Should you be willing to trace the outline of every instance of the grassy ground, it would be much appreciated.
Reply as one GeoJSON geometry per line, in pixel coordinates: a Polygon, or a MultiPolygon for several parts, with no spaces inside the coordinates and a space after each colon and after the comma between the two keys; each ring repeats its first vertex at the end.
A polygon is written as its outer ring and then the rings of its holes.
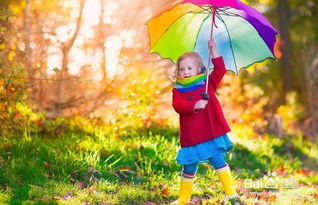
{"type": "MultiPolygon", "coordinates": [[[[141,130],[133,129],[114,132],[94,125],[87,126],[71,125],[66,128],[58,126],[51,130],[44,130],[40,132],[30,133],[27,129],[21,136],[2,138],[0,144],[0,204],[103,204],[167,204],[177,198],[178,192],[180,167],[175,161],[175,157],[178,147],[177,129],[155,127],[141,130]]],[[[239,192],[245,204],[318,204],[318,152],[317,145],[304,140],[300,137],[292,136],[280,139],[274,136],[264,135],[252,138],[244,135],[252,131],[242,127],[234,127],[230,136],[236,147],[227,158],[237,182],[239,192]]],[[[208,164],[201,164],[197,176],[192,199],[193,204],[222,204],[223,196],[220,183],[213,169],[208,164]]]]}

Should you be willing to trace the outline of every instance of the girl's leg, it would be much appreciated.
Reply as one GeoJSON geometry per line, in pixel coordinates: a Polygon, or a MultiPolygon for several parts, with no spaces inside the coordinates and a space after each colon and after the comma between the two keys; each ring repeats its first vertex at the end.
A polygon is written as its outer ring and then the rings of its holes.
{"type": "Polygon", "coordinates": [[[181,182],[180,186],[179,199],[175,202],[171,204],[174,204],[181,205],[190,204],[191,195],[192,193],[192,189],[196,172],[198,167],[198,163],[192,163],[194,164],[184,165],[181,177],[181,182]]]}
{"type": "Polygon", "coordinates": [[[238,195],[235,188],[234,182],[232,178],[231,173],[229,166],[226,162],[222,153],[220,153],[210,158],[209,160],[211,164],[215,169],[217,174],[218,175],[223,187],[225,193],[227,198],[229,199],[238,197],[238,195]]]}
{"type": "Polygon", "coordinates": [[[209,160],[211,164],[216,170],[224,167],[228,165],[227,164],[224,158],[224,154],[223,153],[219,153],[213,156],[214,157],[209,158],[209,160]]]}
{"type": "Polygon", "coordinates": [[[192,163],[194,164],[183,165],[182,177],[190,178],[194,178],[198,168],[198,163],[192,163]]]}

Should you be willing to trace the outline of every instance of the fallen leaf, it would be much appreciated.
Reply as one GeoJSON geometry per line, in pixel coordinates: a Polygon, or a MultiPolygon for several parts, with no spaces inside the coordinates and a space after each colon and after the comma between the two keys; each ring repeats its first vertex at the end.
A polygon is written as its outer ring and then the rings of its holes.
{"type": "Polygon", "coordinates": [[[85,182],[77,181],[74,183],[81,189],[82,189],[86,187],[88,186],[84,183],[85,182]]]}
{"type": "Polygon", "coordinates": [[[246,194],[246,198],[250,199],[251,198],[257,198],[257,194],[252,192],[247,192],[246,194]]]}
{"type": "Polygon", "coordinates": [[[318,199],[318,193],[314,193],[310,195],[312,196],[316,199],[318,199]]]}
{"type": "Polygon", "coordinates": [[[4,166],[5,161],[4,160],[1,156],[0,159],[0,165],[3,166],[4,166]]]}
{"type": "Polygon", "coordinates": [[[300,174],[306,175],[306,176],[310,175],[311,171],[309,169],[303,168],[305,169],[299,169],[297,172],[300,174]]]}
{"type": "Polygon", "coordinates": [[[90,179],[90,183],[91,182],[95,184],[97,184],[99,181],[98,177],[97,179],[93,174],[90,179]]]}
{"type": "Polygon", "coordinates": [[[87,174],[97,174],[95,173],[100,174],[101,174],[98,170],[93,167],[90,167],[87,172],[87,174]]]}
{"type": "Polygon", "coordinates": [[[191,203],[193,205],[201,205],[202,203],[202,199],[199,197],[196,196],[192,198],[191,203]]]}
{"type": "Polygon", "coordinates": [[[250,190],[242,186],[238,187],[237,191],[240,193],[246,193],[250,191],[250,190]]]}
{"type": "Polygon", "coordinates": [[[90,187],[86,190],[90,193],[96,193],[97,191],[95,187],[93,186],[90,187]]]}
{"type": "Polygon", "coordinates": [[[53,196],[52,199],[55,200],[59,200],[62,199],[58,196],[53,196]]]}
{"type": "Polygon", "coordinates": [[[124,166],[122,167],[121,167],[119,171],[126,172],[131,170],[132,169],[128,166],[124,166]]]}
{"type": "Polygon", "coordinates": [[[270,195],[268,200],[271,202],[272,202],[276,201],[277,197],[275,195],[271,195],[271,197],[270,195]]]}
{"type": "Polygon", "coordinates": [[[71,198],[72,195],[69,191],[68,193],[61,197],[61,199],[67,200],[71,198]]]}
{"type": "Polygon", "coordinates": [[[50,163],[46,161],[45,160],[44,165],[46,168],[51,168],[51,163],[50,163]]]}
{"type": "Polygon", "coordinates": [[[170,192],[168,187],[166,187],[161,191],[161,195],[166,197],[170,195],[170,192]]]}

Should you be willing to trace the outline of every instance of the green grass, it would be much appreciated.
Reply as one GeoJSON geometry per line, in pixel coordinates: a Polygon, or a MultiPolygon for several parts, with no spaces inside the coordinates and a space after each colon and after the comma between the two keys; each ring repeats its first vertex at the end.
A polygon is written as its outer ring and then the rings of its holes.
{"type": "MultiPolygon", "coordinates": [[[[3,138],[0,143],[0,204],[148,204],[167,204],[177,198],[178,192],[180,167],[175,161],[175,156],[179,146],[177,129],[166,127],[152,127],[148,129],[127,129],[115,132],[110,129],[91,125],[83,126],[69,123],[58,132],[54,129],[43,132],[26,132],[21,136],[12,136],[3,138]]],[[[242,199],[248,204],[258,203],[263,204],[283,204],[291,204],[296,200],[303,200],[301,204],[312,204],[317,203],[317,188],[318,178],[317,173],[303,174],[296,172],[305,168],[312,170],[317,169],[318,160],[317,145],[298,137],[292,136],[282,139],[272,136],[265,135],[263,139],[252,139],[244,136],[239,128],[235,128],[231,135],[235,147],[227,159],[237,180],[242,199]],[[288,178],[296,181],[298,186],[294,188],[280,190],[263,188],[244,189],[243,183],[245,179],[250,179],[256,183],[262,181],[267,172],[280,170],[282,175],[278,175],[279,179],[283,180],[288,178]]],[[[222,189],[214,170],[207,166],[202,164],[199,168],[193,194],[193,198],[205,204],[219,204],[223,199],[222,189]]]]}

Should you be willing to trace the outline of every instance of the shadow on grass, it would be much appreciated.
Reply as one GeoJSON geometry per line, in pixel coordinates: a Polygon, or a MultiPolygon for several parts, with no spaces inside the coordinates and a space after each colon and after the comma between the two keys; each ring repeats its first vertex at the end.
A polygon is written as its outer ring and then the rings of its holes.
{"type": "Polygon", "coordinates": [[[283,139],[283,143],[281,146],[273,145],[274,153],[279,156],[284,156],[288,157],[291,161],[295,160],[295,159],[300,161],[301,163],[301,167],[305,167],[316,171],[318,170],[318,163],[317,159],[311,157],[306,154],[298,147],[297,147],[295,143],[288,139],[283,139]]]}
{"type": "Polygon", "coordinates": [[[282,139],[283,143],[280,145],[272,145],[267,140],[262,143],[268,143],[268,147],[272,147],[273,153],[257,152],[251,152],[248,148],[243,146],[239,144],[235,144],[234,148],[232,151],[232,155],[229,159],[229,163],[238,173],[240,178],[247,178],[256,179],[262,177],[267,174],[268,171],[271,171],[276,169],[287,168],[291,171],[295,171],[305,167],[311,170],[317,170],[318,166],[317,159],[313,158],[309,156],[305,153],[295,144],[289,139],[282,139]]]}
{"type": "Polygon", "coordinates": [[[245,147],[239,144],[235,144],[231,154],[233,154],[232,155],[228,161],[229,164],[232,168],[233,169],[238,172],[240,178],[258,178],[263,176],[263,174],[267,172],[267,168],[266,164],[270,162],[270,161],[269,157],[265,156],[260,157],[255,154],[249,150],[245,147]]]}

